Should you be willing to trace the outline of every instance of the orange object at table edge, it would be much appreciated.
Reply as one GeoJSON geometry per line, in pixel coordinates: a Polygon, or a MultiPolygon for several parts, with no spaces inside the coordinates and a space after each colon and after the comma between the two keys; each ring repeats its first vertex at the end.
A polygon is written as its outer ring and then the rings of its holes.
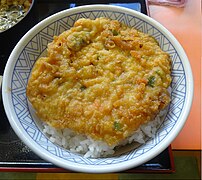
{"type": "Polygon", "coordinates": [[[195,1],[188,0],[183,8],[178,8],[169,6],[149,5],[150,16],[159,22],[169,30],[175,37],[183,47],[187,55],[191,65],[194,81],[194,94],[192,106],[190,113],[186,122],[182,130],[171,144],[173,149],[178,150],[200,150],[201,148],[201,103],[201,78],[200,74],[201,66],[201,11],[201,0],[193,0],[195,1]]]}

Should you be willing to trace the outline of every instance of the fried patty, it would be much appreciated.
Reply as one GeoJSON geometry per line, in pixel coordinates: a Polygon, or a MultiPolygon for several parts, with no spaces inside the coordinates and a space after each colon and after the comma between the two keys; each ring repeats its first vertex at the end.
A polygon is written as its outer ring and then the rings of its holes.
{"type": "Polygon", "coordinates": [[[82,18],[75,22],[74,26],[70,29],[55,37],[53,41],[48,45],[46,57],[42,57],[37,60],[34,66],[29,79],[27,87],[27,96],[36,111],[39,118],[55,128],[69,128],[79,133],[87,135],[96,140],[100,140],[104,141],[109,145],[113,145],[117,144],[132,134],[143,124],[153,120],[158,113],[167,106],[170,101],[170,96],[167,90],[171,82],[171,68],[170,57],[166,52],[162,51],[157,42],[154,38],[135,29],[127,26],[115,20],[111,20],[106,18],[98,18],[94,20],[86,19],[82,18]]]}

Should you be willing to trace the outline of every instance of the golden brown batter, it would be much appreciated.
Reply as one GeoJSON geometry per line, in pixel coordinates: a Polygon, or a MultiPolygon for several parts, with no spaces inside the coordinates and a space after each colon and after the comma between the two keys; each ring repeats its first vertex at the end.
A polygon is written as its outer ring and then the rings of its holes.
{"type": "Polygon", "coordinates": [[[170,71],[171,67],[169,55],[161,50],[158,44],[154,38],[135,29],[125,26],[117,21],[104,18],[99,18],[95,20],[85,19],[79,19],[72,28],[55,37],[52,43],[48,44],[48,55],[37,60],[30,77],[27,88],[27,96],[35,109],[39,117],[50,125],[59,128],[69,128],[79,133],[85,134],[97,140],[101,140],[106,142],[110,145],[116,144],[132,134],[140,125],[153,119],[159,111],[166,107],[170,101],[170,98],[167,89],[171,81],[170,71]]]}

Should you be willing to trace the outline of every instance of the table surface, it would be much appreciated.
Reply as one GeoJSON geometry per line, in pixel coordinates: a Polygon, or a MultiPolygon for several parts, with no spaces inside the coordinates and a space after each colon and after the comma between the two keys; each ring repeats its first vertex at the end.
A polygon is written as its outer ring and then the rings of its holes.
{"type": "Polygon", "coordinates": [[[201,10],[201,0],[188,0],[184,8],[180,8],[165,6],[149,5],[150,16],[159,22],[167,28],[176,38],[180,43],[186,52],[191,65],[192,70],[194,79],[194,97],[192,107],[188,118],[184,127],[180,133],[172,143],[172,149],[188,149],[192,150],[201,149],[201,134],[200,136],[201,128],[201,116],[200,112],[201,108],[200,109],[201,101],[201,74],[200,70],[201,66],[201,10]]]}

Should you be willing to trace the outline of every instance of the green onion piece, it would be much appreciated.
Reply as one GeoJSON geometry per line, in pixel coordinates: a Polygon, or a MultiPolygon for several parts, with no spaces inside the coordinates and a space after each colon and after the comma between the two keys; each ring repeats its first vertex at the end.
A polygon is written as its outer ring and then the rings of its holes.
{"type": "Polygon", "coordinates": [[[82,86],[80,87],[81,91],[83,91],[87,88],[84,86],[82,86]]]}
{"type": "Polygon", "coordinates": [[[121,131],[122,130],[122,126],[119,122],[115,121],[114,124],[114,129],[117,131],[121,131]]]}
{"type": "Polygon", "coordinates": [[[155,76],[151,76],[148,78],[148,82],[147,85],[151,87],[154,87],[155,80],[155,76]]]}
{"type": "Polygon", "coordinates": [[[118,32],[116,30],[112,30],[113,35],[116,36],[118,35],[118,32]]]}

